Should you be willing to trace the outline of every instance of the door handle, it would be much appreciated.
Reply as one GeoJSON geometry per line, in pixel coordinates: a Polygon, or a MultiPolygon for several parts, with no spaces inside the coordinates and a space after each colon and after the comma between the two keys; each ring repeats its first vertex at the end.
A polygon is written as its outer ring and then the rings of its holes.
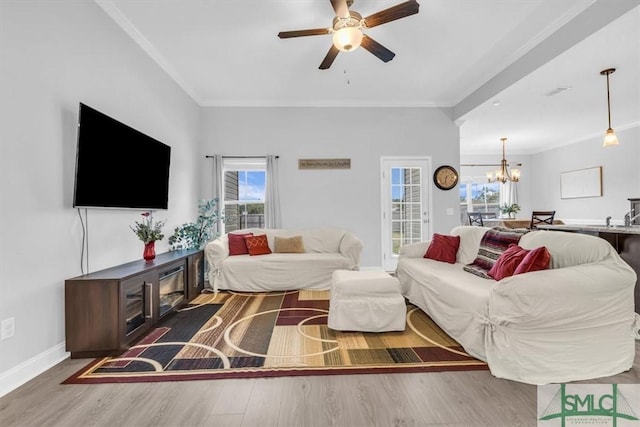
{"type": "Polygon", "coordinates": [[[151,283],[145,283],[145,287],[146,286],[148,290],[147,295],[148,295],[149,307],[149,315],[145,316],[147,318],[153,318],[153,300],[152,302],[153,294],[153,284],[151,283]]]}

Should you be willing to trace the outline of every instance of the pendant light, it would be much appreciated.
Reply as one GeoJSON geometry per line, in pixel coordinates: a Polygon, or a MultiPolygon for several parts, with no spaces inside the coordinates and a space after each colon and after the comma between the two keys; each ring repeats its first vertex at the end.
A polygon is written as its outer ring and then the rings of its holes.
{"type": "Polygon", "coordinates": [[[608,129],[607,129],[603,144],[603,147],[607,147],[619,144],[617,137],[614,130],[612,129],[611,124],[610,98],[609,81],[609,75],[615,72],[617,70],[614,68],[610,68],[604,70],[599,73],[606,76],[607,84],[607,98],[608,120],[608,129]]]}

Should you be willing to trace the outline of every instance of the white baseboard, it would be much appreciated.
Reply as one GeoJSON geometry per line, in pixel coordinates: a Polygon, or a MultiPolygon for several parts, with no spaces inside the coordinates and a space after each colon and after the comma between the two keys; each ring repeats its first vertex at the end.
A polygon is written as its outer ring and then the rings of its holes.
{"type": "Polygon", "coordinates": [[[0,397],[14,390],[57,364],[70,357],[70,353],[65,351],[65,341],[59,344],[0,374],[0,397]]]}

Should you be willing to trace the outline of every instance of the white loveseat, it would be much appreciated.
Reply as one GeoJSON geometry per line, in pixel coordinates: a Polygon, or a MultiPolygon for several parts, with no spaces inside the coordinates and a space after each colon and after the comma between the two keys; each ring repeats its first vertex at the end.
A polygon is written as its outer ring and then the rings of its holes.
{"type": "Polygon", "coordinates": [[[273,252],[275,236],[284,237],[302,236],[305,253],[273,253],[265,255],[237,255],[229,256],[229,247],[228,238],[226,234],[205,245],[205,256],[209,266],[209,285],[215,293],[219,290],[229,290],[251,292],[276,291],[295,289],[308,289],[325,290],[330,289],[333,271],[338,270],[358,270],[363,244],[352,232],[333,228],[319,228],[317,229],[250,229],[238,230],[233,233],[252,233],[256,235],[266,234],[270,248],[273,252]]]}
{"type": "Polygon", "coordinates": [[[452,229],[451,234],[461,236],[455,265],[423,258],[430,242],[423,242],[405,246],[400,249],[397,274],[404,296],[424,311],[471,355],[486,362],[494,376],[532,384],[556,383],[610,376],[632,368],[635,351],[634,334],[640,324],[634,311],[634,289],[636,274],[620,257],[609,243],[598,237],[588,235],[555,231],[532,231],[520,237],[519,246],[530,250],[544,245],[552,255],[550,269],[511,276],[498,281],[481,278],[463,270],[465,264],[472,263],[477,254],[482,237],[489,228],[463,226],[452,229]]]}

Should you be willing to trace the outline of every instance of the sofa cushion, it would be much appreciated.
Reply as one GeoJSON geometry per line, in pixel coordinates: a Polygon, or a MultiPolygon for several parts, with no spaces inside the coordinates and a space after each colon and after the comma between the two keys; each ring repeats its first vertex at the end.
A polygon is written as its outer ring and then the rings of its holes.
{"type": "Polygon", "coordinates": [[[521,236],[529,231],[525,229],[508,229],[499,227],[495,227],[486,231],[481,240],[477,256],[472,263],[465,265],[464,270],[471,273],[487,279],[491,279],[488,273],[502,253],[508,248],[510,244],[518,244],[521,236]]]}
{"type": "Polygon", "coordinates": [[[253,233],[228,233],[229,249],[229,255],[231,256],[247,254],[249,253],[244,237],[253,235],[253,233]]]}
{"type": "Polygon", "coordinates": [[[274,236],[274,253],[304,253],[305,251],[302,236],[282,237],[274,236]]]}
{"type": "Polygon", "coordinates": [[[521,246],[528,249],[533,249],[538,247],[545,246],[551,255],[550,269],[561,268],[602,261],[611,256],[611,252],[615,250],[608,241],[599,237],[585,234],[543,230],[537,230],[524,235],[520,243],[521,246]]]}
{"type": "Polygon", "coordinates": [[[215,277],[221,289],[226,289],[247,292],[258,292],[279,291],[295,289],[312,289],[325,290],[330,289],[333,271],[340,269],[348,269],[350,265],[349,259],[337,253],[312,253],[307,252],[300,254],[276,253],[260,256],[245,256],[227,257],[215,277]]]}
{"type": "Polygon", "coordinates": [[[427,313],[438,313],[437,323],[450,337],[455,337],[465,343],[465,351],[476,357],[481,357],[484,353],[484,337],[483,333],[485,313],[490,295],[497,282],[472,275],[462,269],[464,265],[460,263],[450,264],[422,258],[399,258],[398,263],[398,276],[404,296],[427,313]]]}
{"type": "Polygon", "coordinates": [[[492,278],[499,281],[506,277],[513,276],[516,270],[529,253],[530,251],[522,248],[516,244],[510,244],[508,248],[503,252],[488,272],[488,275],[492,278]]]}
{"type": "Polygon", "coordinates": [[[264,255],[272,253],[269,247],[266,235],[251,235],[249,236],[244,236],[246,243],[248,249],[249,255],[264,255]]]}
{"type": "Polygon", "coordinates": [[[434,233],[430,244],[424,256],[426,258],[442,262],[446,262],[452,264],[456,262],[456,258],[459,246],[460,246],[460,236],[450,236],[434,233]]]}
{"type": "Polygon", "coordinates": [[[480,243],[486,231],[490,229],[490,227],[466,226],[459,226],[451,229],[451,235],[460,236],[461,240],[457,255],[457,263],[467,264],[472,263],[476,258],[479,248],[480,243]]]}
{"type": "Polygon", "coordinates": [[[514,271],[513,275],[520,274],[535,271],[545,270],[549,268],[551,257],[549,252],[546,247],[543,246],[538,248],[530,250],[514,271]]]}

